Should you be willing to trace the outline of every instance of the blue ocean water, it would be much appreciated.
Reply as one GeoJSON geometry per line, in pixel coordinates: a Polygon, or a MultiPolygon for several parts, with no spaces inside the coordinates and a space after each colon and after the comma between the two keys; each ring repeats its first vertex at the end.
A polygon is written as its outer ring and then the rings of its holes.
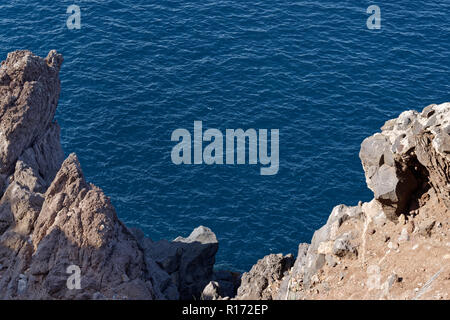
{"type": "Polygon", "coordinates": [[[177,1],[159,0],[85,1],[11,0],[0,3],[0,57],[5,60],[7,52],[18,49],[28,49],[42,56],[56,48],[66,58],[61,72],[62,90],[57,116],[62,129],[62,141],[65,152],[77,152],[88,180],[101,187],[112,200],[120,218],[129,225],[140,228],[154,240],[188,234],[198,225],[208,226],[217,234],[220,244],[217,267],[245,271],[260,258],[269,253],[296,253],[298,243],[309,241],[314,230],[324,223],[333,206],[342,203],[353,205],[371,198],[358,157],[359,147],[363,139],[372,134],[387,120],[410,108],[421,109],[431,103],[450,101],[449,73],[450,67],[450,1],[355,1],[231,0],[177,1]],[[171,132],[178,128],[193,129],[193,120],[202,120],[204,127],[221,129],[276,128],[280,129],[280,170],[276,176],[260,176],[258,166],[204,165],[200,166],[174,165],[171,161],[171,132]],[[67,6],[77,4],[81,10],[81,30],[69,30],[66,26],[67,6]],[[381,30],[368,30],[366,7],[377,4],[381,10],[381,30]]]}

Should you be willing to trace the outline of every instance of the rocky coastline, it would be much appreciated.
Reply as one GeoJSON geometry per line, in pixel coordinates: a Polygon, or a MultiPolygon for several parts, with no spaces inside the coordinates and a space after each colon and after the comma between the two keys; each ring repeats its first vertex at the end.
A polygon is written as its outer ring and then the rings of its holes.
{"type": "Polygon", "coordinates": [[[65,158],[60,142],[60,129],[55,117],[60,91],[59,73],[64,57],[55,51],[50,51],[46,58],[41,58],[28,51],[16,51],[8,54],[0,69],[0,299],[169,299],[173,300],[262,299],[450,299],[450,103],[427,106],[422,112],[406,111],[397,118],[386,122],[380,131],[362,142],[360,156],[368,187],[375,193],[372,201],[354,206],[339,205],[334,208],[324,226],[315,232],[310,244],[300,244],[296,259],[293,255],[271,254],[258,261],[249,272],[242,274],[214,269],[215,257],[219,245],[214,233],[208,227],[198,226],[187,238],[179,237],[172,241],[152,241],[138,229],[129,228],[119,220],[110,200],[101,189],[85,180],[79,160],[74,153],[65,158]],[[81,272],[81,289],[74,289],[67,286],[69,266],[77,266],[81,272]]]}

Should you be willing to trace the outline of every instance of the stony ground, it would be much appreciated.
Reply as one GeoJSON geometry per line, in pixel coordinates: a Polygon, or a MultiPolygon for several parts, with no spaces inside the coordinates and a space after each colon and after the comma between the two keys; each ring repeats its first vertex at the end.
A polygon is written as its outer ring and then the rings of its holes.
{"type": "Polygon", "coordinates": [[[334,261],[329,262],[313,277],[311,286],[305,290],[301,285],[301,280],[291,286],[293,291],[298,290],[303,292],[302,299],[450,299],[450,217],[448,211],[437,204],[435,200],[431,200],[413,215],[396,223],[388,220],[385,225],[380,226],[371,221],[363,220],[346,220],[339,229],[339,233],[352,233],[351,245],[359,252],[357,256],[334,257],[334,261]]]}

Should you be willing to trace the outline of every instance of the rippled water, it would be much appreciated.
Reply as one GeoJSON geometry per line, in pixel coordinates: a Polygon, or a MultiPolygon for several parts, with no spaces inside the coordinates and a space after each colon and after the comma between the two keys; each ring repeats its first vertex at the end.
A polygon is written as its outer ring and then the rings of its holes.
{"type": "Polygon", "coordinates": [[[8,52],[17,49],[29,49],[42,56],[54,48],[66,56],[61,75],[63,88],[57,116],[62,128],[62,140],[65,151],[78,153],[87,178],[104,189],[111,198],[121,219],[130,225],[140,227],[154,240],[186,235],[199,224],[209,226],[217,235],[221,245],[217,259],[219,267],[246,270],[261,257],[272,252],[295,253],[299,242],[309,241],[314,230],[322,225],[334,205],[341,203],[353,205],[372,196],[366,187],[358,155],[360,142],[373,133],[388,119],[408,108],[420,109],[428,104],[449,101],[450,1],[375,1],[381,8],[381,31],[366,29],[366,8],[373,2],[339,1],[244,1],[240,0],[168,1],[123,0],[119,1],[47,1],[13,0],[0,3],[0,52],[2,61],[8,52]],[[280,128],[280,172],[274,176],[259,176],[259,166],[175,166],[170,159],[172,131],[179,127],[193,130],[193,120],[202,120],[205,128],[280,128]],[[81,7],[81,30],[68,30],[66,9],[72,3],[81,7]]]}

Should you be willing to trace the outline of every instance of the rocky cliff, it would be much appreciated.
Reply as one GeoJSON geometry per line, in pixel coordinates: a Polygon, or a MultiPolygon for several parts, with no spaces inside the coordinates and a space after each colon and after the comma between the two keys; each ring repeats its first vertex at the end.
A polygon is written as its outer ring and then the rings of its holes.
{"type": "Polygon", "coordinates": [[[324,226],[315,232],[310,244],[300,244],[297,257],[293,265],[290,256],[272,255],[263,258],[247,273],[243,274],[241,286],[238,291],[237,299],[450,299],[450,103],[427,106],[422,112],[410,111],[403,112],[397,119],[387,121],[380,132],[364,140],[361,146],[360,156],[368,187],[374,192],[374,200],[351,207],[340,205],[334,208],[324,226]]]}
{"type": "Polygon", "coordinates": [[[242,276],[234,272],[213,270],[218,244],[216,237],[210,229],[199,226],[187,238],[179,237],[172,241],[152,241],[139,230],[129,228],[120,221],[108,197],[98,187],[86,182],[77,155],[71,154],[65,159],[60,143],[60,129],[54,118],[60,91],[59,71],[64,58],[52,50],[44,60],[28,51],[17,51],[9,54],[0,69],[0,299],[321,299],[367,299],[396,298],[405,299],[450,299],[450,104],[430,105],[421,112],[408,111],[383,126],[382,131],[362,142],[360,155],[368,186],[374,193],[374,200],[351,207],[340,205],[335,207],[325,225],[314,234],[311,244],[300,244],[297,256],[280,254],[266,256],[242,276]],[[79,287],[73,278],[79,270],[79,287]]]}

